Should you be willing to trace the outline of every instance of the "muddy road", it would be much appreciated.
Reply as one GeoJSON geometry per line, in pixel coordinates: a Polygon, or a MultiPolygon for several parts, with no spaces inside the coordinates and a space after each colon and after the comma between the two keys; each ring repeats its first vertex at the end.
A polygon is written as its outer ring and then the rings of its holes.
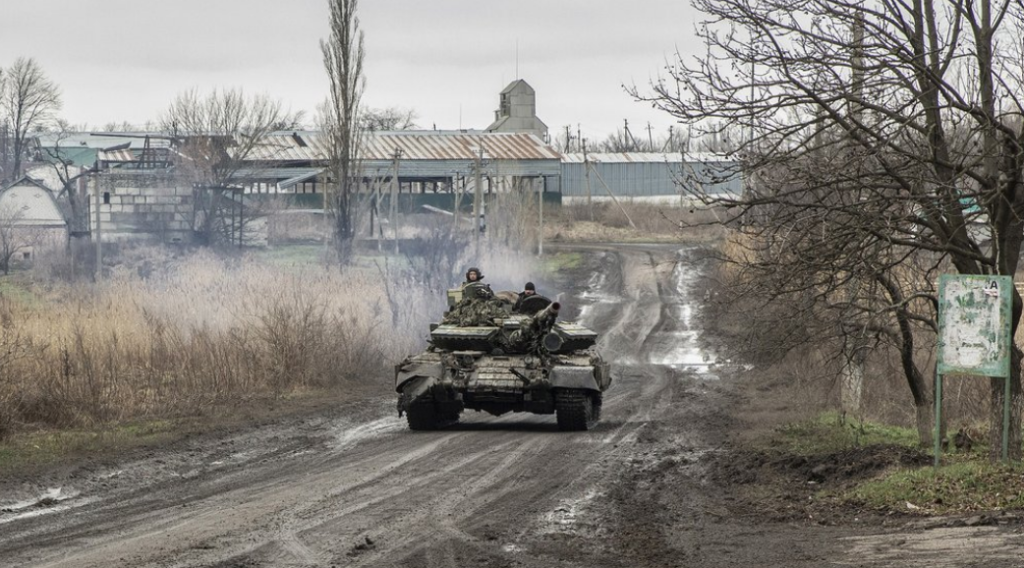
{"type": "Polygon", "coordinates": [[[511,566],[883,566],[899,558],[884,556],[886,531],[860,531],[802,523],[765,523],[756,515],[730,514],[730,494],[706,475],[707,457],[726,452],[732,422],[727,411],[736,401],[728,364],[699,346],[699,311],[689,295],[699,273],[689,249],[647,246],[588,250],[592,271],[579,280],[579,296],[564,299],[581,321],[603,333],[601,349],[613,363],[614,384],[606,395],[602,422],[596,430],[582,433],[559,433],[553,416],[467,414],[458,426],[439,432],[410,432],[394,413],[394,397],[381,395],[318,416],[290,419],[231,435],[198,438],[119,463],[79,465],[40,479],[7,482],[0,489],[0,565],[53,567],[184,566],[238,567],[405,566],[412,567],[511,566]]]}

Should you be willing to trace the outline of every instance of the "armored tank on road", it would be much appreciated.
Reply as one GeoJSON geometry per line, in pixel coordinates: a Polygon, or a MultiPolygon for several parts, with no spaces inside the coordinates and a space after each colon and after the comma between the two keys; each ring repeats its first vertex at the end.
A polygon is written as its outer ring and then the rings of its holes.
{"type": "Polygon", "coordinates": [[[431,325],[429,346],[424,352],[407,358],[395,367],[399,417],[405,415],[412,430],[430,430],[455,424],[465,409],[484,411],[497,416],[510,412],[525,412],[556,415],[559,429],[565,431],[589,430],[599,422],[603,392],[611,385],[610,367],[595,350],[596,333],[576,323],[557,320],[561,305],[539,294],[525,298],[513,313],[515,293],[501,292],[495,294],[483,283],[448,291],[449,309],[441,323],[431,325]]]}

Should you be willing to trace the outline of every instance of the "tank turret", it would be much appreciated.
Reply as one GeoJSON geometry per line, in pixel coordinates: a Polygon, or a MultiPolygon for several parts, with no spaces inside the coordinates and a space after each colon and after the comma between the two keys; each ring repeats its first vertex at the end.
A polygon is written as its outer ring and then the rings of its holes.
{"type": "Polygon", "coordinates": [[[542,348],[546,348],[547,343],[545,337],[550,334],[556,322],[561,305],[557,302],[552,302],[546,308],[520,321],[519,327],[508,336],[508,348],[513,352],[527,353],[533,351],[538,351],[542,348]]]}

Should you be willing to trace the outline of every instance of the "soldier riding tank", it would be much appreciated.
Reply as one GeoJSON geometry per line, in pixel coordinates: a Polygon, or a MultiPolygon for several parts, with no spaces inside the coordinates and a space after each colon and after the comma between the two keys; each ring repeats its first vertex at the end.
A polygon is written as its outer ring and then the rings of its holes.
{"type": "Polygon", "coordinates": [[[440,324],[432,324],[428,350],[405,359],[395,367],[399,417],[405,414],[412,430],[431,430],[456,423],[464,409],[484,411],[497,416],[510,412],[525,412],[556,415],[559,429],[565,431],[592,429],[599,421],[603,393],[611,384],[610,365],[594,350],[598,334],[574,322],[556,321],[561,305],[539,295],[530,296],[522,302],[517,312],[512,312],[514,293],[502,292],[494,295],[486,284],[470,283],[462,288],[447,291],[450,309],[440,324]]]}

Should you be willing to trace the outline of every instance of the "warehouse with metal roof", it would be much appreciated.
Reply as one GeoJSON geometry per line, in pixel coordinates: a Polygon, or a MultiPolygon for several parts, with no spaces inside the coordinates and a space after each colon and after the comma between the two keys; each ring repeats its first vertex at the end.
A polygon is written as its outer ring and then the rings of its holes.
{"type": "Polygon", "coordinates": [[[737,162],[721,154],[641,153],[568,153],[563,155],[561,178],[561,192],[564,199],[572,200],[589,196],[596,199],[606,198],[611,194],[618,198],[654,198],[683,197],[697,193],[741,195],[742,189],[742,179],[739,174],[737,162]]]}
{"type": "MultiPolygon", "coordinates": [[[[450,191],[473,185],[478,166],[485,190],[499,190],[503,182],[511,178],[533,180],[549,191],[558,191],[561,172],[561,155],[535,135],[523,133],[499,133],[464,131],[417,131],[367,132],[362,135],[360,154],[360,167],[363,179],[369,182],[397,177],[400,186],[413,191],[450,191]]],[[[321,132],[309,131],[275,132],[247,156],[247,161],[257,164],[268,174],[285,167],[290,177],[278,186],[278,190],[299,193],[317,192],[317,174],[323,170],[326,162],[325,139],[321,132]]]]}

